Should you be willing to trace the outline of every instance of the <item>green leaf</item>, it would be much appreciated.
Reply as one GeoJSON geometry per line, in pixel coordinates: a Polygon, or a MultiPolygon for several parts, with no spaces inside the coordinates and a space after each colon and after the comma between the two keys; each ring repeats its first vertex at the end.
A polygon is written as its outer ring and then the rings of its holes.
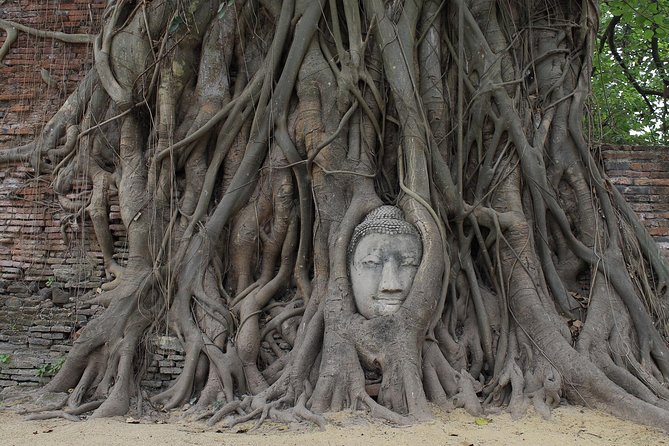
{"type": "Polygon", "coordinates": [[[37,377],[50,377],[55,375],[62,367],[65,361],[66,357],[62,357],[53,363],[47,364],[43,364],[37,368],[35,372],[37,377]]]}

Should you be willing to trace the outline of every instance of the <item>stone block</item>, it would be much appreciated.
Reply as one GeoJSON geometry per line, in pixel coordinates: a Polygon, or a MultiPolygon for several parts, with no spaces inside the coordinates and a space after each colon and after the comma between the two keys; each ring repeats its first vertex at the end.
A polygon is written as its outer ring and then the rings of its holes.
{"type": "Polygon", "coordinates": [[[12,355],[8,364],[13,369],[32,369],[36,368],[44,362],[42,359],[35,357],[24,357],[26,356],[21,357],[14,355],[12,355]]]}
{"type": "Polygon", "coordinates": [[[52,301],[54,304],[61,305],[65,304],[70,302],[70,293],[65,291],[58,287],[54,287],[52,293],[52,301]]]}
{"type": "Polygon", "coordinates": [[[10,296],[4,300],[4,303],[5,307],[13,309],[17,309],[21,307],[22,302],[19,298],[14,296],[10,296]]]}
{"type": "Polygon", "coordinates": [[[27,336],[11,335],[7,337],[7,342],[18,345],[25,345],[27,341],[27,336]]]}
{"type": "Polygon", "coordinates": [[[11,379],[14,381],[21,383],[26,382],[30,382],[39,383],[41,382],[41,378],[36,376],[36,375],[31,376],[25,375],[13,375],[11,379]]]}
{"type": "Polygon", "coordinates": [[[10,368],[12,369],[8,369],[4,372],[12,376],[36,376],[36,371],[34,368],[26,369],[10,368]]]}
{"type": "Polygon", "coordinates": [[[44,339],[61,340],[65,338],[65,334],[63,333],[57,332],[53,332],[51,333],[42,333],[42,338],[44,339]]]}
{"type": "Polygon", "coordinates": [[[36,346],[47,347],[52,345],[52,341],[48,339],[39,338],[33,337],[29,337],[28,340],[29,345],[32,347],[36,346]]]}
{"type": "Polygon", "coordinates": [[[158,336],[155,341],[155,345],[165,350],[169,350],[179,352],[184,352],[184,351],[177,337],[171,336],[158,336]]]}
{"type": "Polygon", "coordinates": [[[71,350],[72,346],[71,345],[55,344],[51,346],[50,350],[54,352],[57,352],[63,354],[63,353],[67,353],[71,350]]]}

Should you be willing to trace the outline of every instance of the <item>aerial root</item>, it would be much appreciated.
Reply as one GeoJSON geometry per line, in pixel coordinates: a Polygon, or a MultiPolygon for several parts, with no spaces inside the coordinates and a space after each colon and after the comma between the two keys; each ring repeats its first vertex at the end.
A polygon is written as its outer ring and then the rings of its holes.
{"type": "Polygon", "coordinates": [[[44,420],[56,418],[62,418],[71,421],[81,421],[80,415],[97,409],[105,400],[96,400],[81,405],[75,408],[67,408],[60,410],[49,410],[45,411],[41,410],[37,412],[29,415],[24,419],[28,421],[33,420],[44,420]]]}
{"type": "Polygon", "coordinates": [[[559,403],[560,399],[558,397],[557,401],[551,396],[550,392],[548,392],[543,387],[528,394],[528,398],[532,401],[536,412],[540,415],[546,420],[551,420],[551,409],[559,403]]]}
{"type": "MultiPolygon", "coordinates": [[[[252,419],[270,408],[269,404],[264,407],[260,407],[253,410],[249,413],[239,417],[229,420],[226,424],[226,428],[231,428],[239,424],[243,423],[252,419]]],[[[258,422],[254,427],[254,429],[260,426],[258,422]]]]}
{"type": "Polygon", "coordinates": [[[179,376],[174,384],[169,388],[151,398],[152,403],[163,405],[162,410],[167,411],[173,409],[187,401],[192,389],[197,364],[201,349],[201,345],[195,344],[186,349],[185,362],[187,365],[179,376]]]}
{"type": "Polygon", "coordinates": [[[463,408],[474,417],[482,414],[483,410],[477,394],[483,389],[480,382],[474,379],[470,372],[463,369],[458,373],[446,359],[436,344],[431,343],[424,348],[423,369],[424,376],[423,381],[425,385],[426,393],[432,401],[448,411],[457,408],[463,408]]]}
{"type": "Polygon", "coordinates": [[[485,401],[486,404],[493,403],[499,406],[507,404],[507,410],[511,413],[512,419],[516,420],[522,418],[526,413],[529,403],[527,397],[524,393],[524,378],[521,370],[511,354],[507,359],[496,386],[485,401]]]}
{"type": "Polygon", "coordinates": [[[298,399],[297,403],[294,408],[295,414],[305,420],[310,421],[318,426],[321,431],[325,431],[325,419],[320,415],[316,414],[312,412],[306,408],[305,404],[307,397],[307,393],[303,393],[298,399]]]}
{"type": "Polygon", "coordinates": [[[453,404],[455,408],[463,408],[470,414],[474,416],[479,416],[483,413],[483,409],[479,400],[477,393],[481,391],[481,384],[472,377],[464,368],[459,374],[458,381],[457,392],[452,399],[453,404]]]}
{"type": "Polygon", "coordinates": [[[222,398],[226,398],[223,391],[223,387],[214,368],[210,367],[208,371],[208,375],[206,379],[206,384],[200,392],[200,394],[196,402],[187,409],[183,415],[183,418],[191,418],[197,420],[213,415],[214,411],[210,409],[210,406],[222,398]],[[208,413],[208,415],[203,415],[203,413],[208,413]]]}
{"type": "Polygon", "coordinates": [[[67,420],[76,422],[81,421],[81,418],[75,415],[66,412],[62,410],[52,411],[41,412],[35,413],[30,415],[25,418],[26,421],[43,420],[58,418],[62,418],[67,420]]]}
{"type": "Polygon", "coordinates": [[[321,431],[325,430],[326,421],[322,416],[314,413],[307,409],[305,404],[307,399],[307,394],[303,393],[298,399],[294,407],[286,409],[277,409],[283,404],[289,402],[289,398],[284,397],[275,401],[262,403],[247,415],[231,420],[228,424],[228,428],[254,418],[260,413],[260,417],[256,423],[250,430],[258,429],[267,418],[279,422],[288,423],[306,421],[311,422],[317,425],[321,431]]]}
{"type": "Polygon", "coordinates": [[[230,416],[223,425],[227,428],[231,428],[237,425],[257,418],[256,422],[250,431],[256,430],[268,419],[284,423],[307,421],[317,425],[320,430],[325,430],[326,421],[324,417],[309,410],[306,406],[309,393],[305,391],[300,396],[293,407],[285,409],[278,409],[291,402],[293,392],[288,392],[278,399],[273,401],[266,401],[265,395],[247,396],[240,400],[231,401],[216,411],[207,411],[200,414],[195,418],[199,420],[210,415],[207,425],[211,427],[226,417],[230,416]]]}
{"type": "Polygon", "coordinates": [[[226,404],[218,410],[211,416],[207,422],[207,426],[213,426],[226,416],[230,414],[239,410],[243,415],[243,408],[249,406],[250,406],[250,396],[246,396],[243,400],[235,400],[230,402],[226,404]]]}
{"type": "MultiPolygon", "coordinates": [[[[110,291],[114,289],[123,283],[123,269],[120,267],[115,268],[116,272],[112,273],[114,275],[114,279],[111,281],[103,283],[100,287],[103,291],[110,291]]],[[[100,303],[102,305],[107,306],[107,305],[100,303]]],[[[101,301],[103,299],[98,299],[101,301]]],[[[111,268],[110,271],[111,273],[111,268]]]]}
{"type": "Polygon", "coordinates": [[[261,426],[266,419],[268,415],[270,410],[270,406],[268,404],[262,411],[262,413],[260,417],[256,423],[249,431],[250,432],[255,430],[261,426]]]}
{"type": "Polygon", "coordinates": [[[411,424],[412,420],[408,417],[399,414],[379,404],[366,393],[360,396],[360,400],[367,405],[370,410],[371,416],[383,419],[389,422],[402,426],[411,424]]]}

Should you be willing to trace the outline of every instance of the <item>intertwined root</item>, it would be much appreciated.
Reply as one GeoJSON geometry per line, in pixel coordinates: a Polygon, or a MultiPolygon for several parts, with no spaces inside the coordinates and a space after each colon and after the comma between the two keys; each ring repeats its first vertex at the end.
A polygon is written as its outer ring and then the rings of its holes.
{"type": "Polygon", "coordinates": [[[602,407],[622,417],[665,427],[669,424],[669,352],[666,341],[669,268],[624,201],[599,170],[581,130],[598,12],[591,2],[576,7],[569,3],[474,1],[259,2],[198,0],[190,2],[109,2],[95,47],[95,66],[34,143],[0,153],[0,161],[29,160],[51,172],[63,206],[78,207],[67,197],[74,179],[84,175],[93,186],[86,209],[102,251],[108,281],[95,301],[108,307],[77,339],[60,373],[40,392],[68,397],[50,404],[43,416],[114,416],[130,411],[132,397],[144,403],[148,397],[138,388],[142,340],[155,330],[177,336],[185,352],[184,370],[170,387],[147,399],[157,408],[167,410],[190,405],[185,415],[229,425],[252,419],[308,420],[322,426],[321,412],[363,408],[397,424],[428,418],[430,401],[448,409],[462,407],[476,415],[503,407],[519,418],[531,404],[544,417],[563,399],[602,407]],[[357,313],[348,275],[350,235],[367,213],[384,203],[396,204],[420,233],[423,257],[405,301],[395,313],[368,319],[357,313]],[[128,244],[128,262],[116,262],[109,217],[111,198],[118,199],[128,244]]]}

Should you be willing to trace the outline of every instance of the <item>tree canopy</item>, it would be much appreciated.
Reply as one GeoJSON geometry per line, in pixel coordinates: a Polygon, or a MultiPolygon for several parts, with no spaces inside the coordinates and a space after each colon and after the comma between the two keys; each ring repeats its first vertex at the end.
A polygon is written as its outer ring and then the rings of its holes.
{"type": "Polygon", "coordinates": [[[594,57],[593,88],[593,136],[606,143],[623,144],[651,144],[666,145],[669,140],[669,121],[667,105],[669,98],[669,76],[667,65],[669,61],[669,2],[662,0],[635,2],[623,0],[608,0],[601,2],[600,18],[602,25],[598,34],[599,44],[594,57]]]}

